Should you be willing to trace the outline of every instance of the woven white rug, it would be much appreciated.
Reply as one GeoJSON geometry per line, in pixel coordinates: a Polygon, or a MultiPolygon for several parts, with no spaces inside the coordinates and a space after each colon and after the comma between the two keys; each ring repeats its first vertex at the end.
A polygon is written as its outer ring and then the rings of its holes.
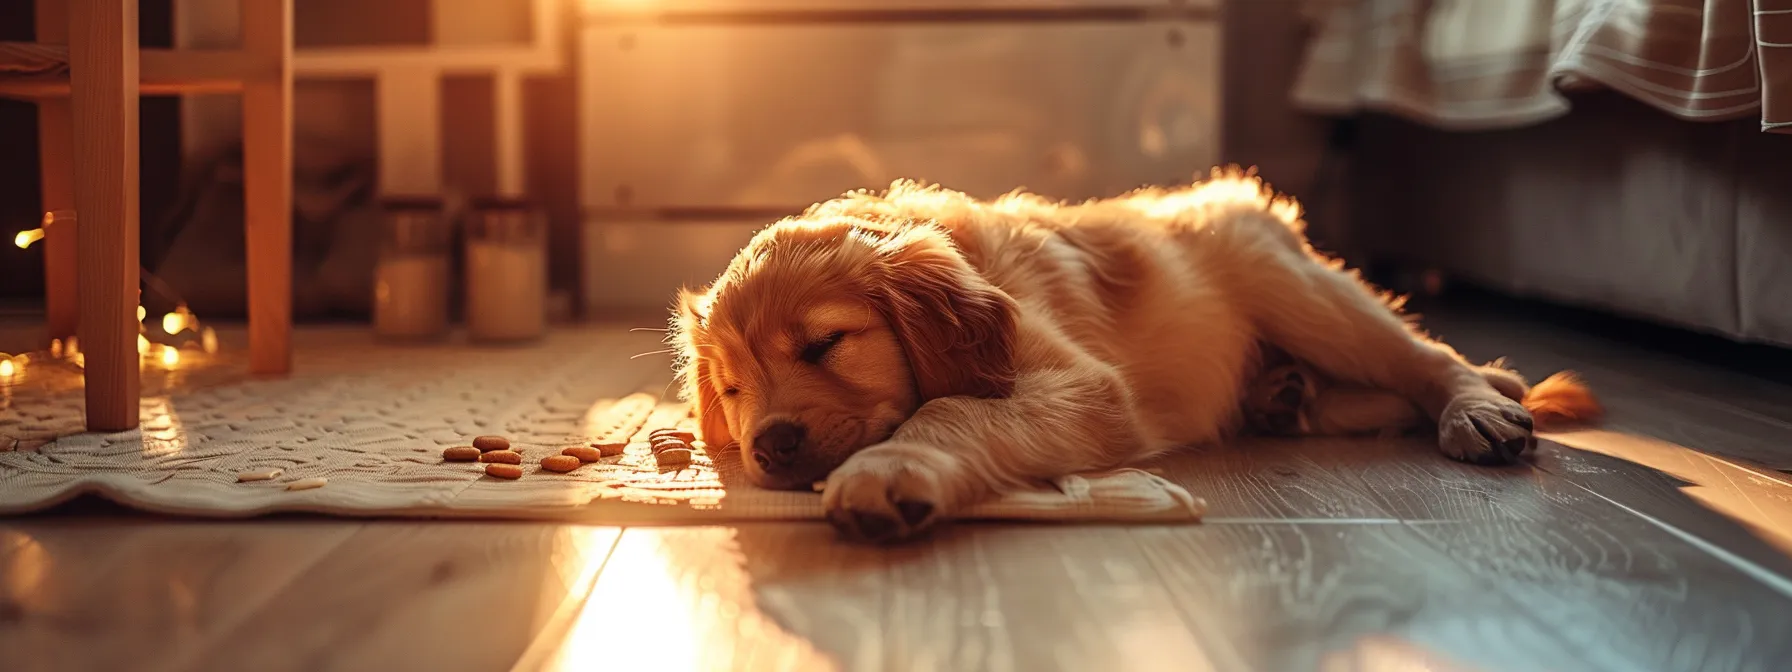
{"type": "MultiPolygon", "coordinates": [[[[484,349],[463,345],[397,346],[377,344],[364,328],[301,329],[295,336],[295,374],[266,380],[248,376],[231,336],[218,356],[187,350],[172,368],[153,358],[143,368],[142,428],[119,434],[83,434],[81,380],[74,365],[37,353],[0,383],[0,514],[32,512],[87,492],[152,512],[207,517],[241,517],[280,512],[309,512],[349,516],[468,517],[571,520],[618,524],[697,524],[747,520],[822,519],[819,494],[761,490],[746,483],[735,451],[703,452],[685,469],[659,469],[643,443],[631,444],[626,453],[561,475],[539,469],[540,458],[605,437],[638,435],[689,421],[686,406],[660,402],[670,380],[665,355],[629,359],[632,354],[659,349],[657,335],[616,328],[563,328],[535,346],[484,349]],[[487,434],[506,436],[524,457],[525,477],[512,482],[484,475],[481,464],[443,462],[441,450],[487,434]],[[238,482],[238,473],[271,468],[282,470],[272,481],[238,482]],[[317,476],[328,480],[320,489],[288,491],[289,483],[317,476]]],[[[1082,521],[1196,521],[1205,504],[1174,483],[1137,469],[1062,478],[1055,487],[1011,495],[971,511],[968,518],[1082,521]]]]}

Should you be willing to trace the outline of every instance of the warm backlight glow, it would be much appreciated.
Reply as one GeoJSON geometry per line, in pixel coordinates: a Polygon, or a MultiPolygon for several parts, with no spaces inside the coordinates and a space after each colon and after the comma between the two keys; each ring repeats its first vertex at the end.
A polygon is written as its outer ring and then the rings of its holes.
{"type": "Polygon", "coordinates": [[[15,364],[10,357],[5,359],[0,359],[0,378],[11,378],[15,373],[15,364]]]}
{"type": "Polygon", "coordinates": [[[52,339],[49,350],[52,357],[60,359],[63,355],[63,343],[61,339],[52,339]]]}
{"type": "Polygon", "coordinates": [[[186,314],[178,311],[168,313],[164,315],[161,321],[163,330],[170,335],[178,333],[186,328],[187,324],[186,314]]]}
{"type": "Polygon", "coordinates": [[[139,305],[136,310],[137,318],[139,322],[143,321],[147,315],[147,311],[143,306],[139,305]]]}
{"type": "Polygon", "coordinates": [[[219,348],[218,338],[214,330],[209,327],[205,327],[202,332],[201,342],[203,351],[208,354],[215,354],[219,348]]]}
{"type": "Polygon", "coordinates": [[[164,366],[172,368],[178,364],[180,360],[180,354],[178,349],[170,346],[163,346],[161,353],[161,362],[164,366]]]}
{"type": "Polygon", "coordinates": [[[16,234],[14,241],[16,246],[22,249],[28,248],[32,244],[40,240],[44,237],[44,231],[40,228],[22,231],[16,234]]]}
{"type": "Polygon", "coordinates": [[[145,336],[140,334],[137,340],[137,349],[139,354],[142,355],[147,353],[150,345],[149,341],[145,336]]]}

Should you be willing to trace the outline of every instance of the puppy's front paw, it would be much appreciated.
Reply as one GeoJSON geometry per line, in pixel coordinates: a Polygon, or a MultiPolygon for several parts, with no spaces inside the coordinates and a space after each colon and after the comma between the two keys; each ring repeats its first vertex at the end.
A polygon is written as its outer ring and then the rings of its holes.
{"type": "Polygon", "coordinates": [[[1505,397],[1490,395],[1484,396],[1459,396],[1446,407],[1438,421],[1440,448],[1447,456],[1470,463],[1485,465],[1499,465],[1513,463],[1525,450],[1534,448],[1533,421],[1529,412],[1519,403],[1505,397]]]}
{"type": "Polygon", "coordinates": [[[854,455],[829,476],[823,494],[823,507],[829,521],[843,536],[858,540],[880,543],[900,541],[919,536],[948,515],[953,506],[947,481],[952,464],[949,457],[931,447],[891,442],[868,448],[854,455]]]}

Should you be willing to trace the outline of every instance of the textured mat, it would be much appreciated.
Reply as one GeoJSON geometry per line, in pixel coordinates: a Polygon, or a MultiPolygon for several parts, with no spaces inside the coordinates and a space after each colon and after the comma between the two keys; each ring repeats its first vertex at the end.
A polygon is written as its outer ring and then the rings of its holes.
{"type": "MultiPolygon", "coordinates": [[[[561,329],[539,345],[513,348],[479,348],[462,345],[398,346],[376,344],[364,328],[302,329],[295,337],[295,374],[281,378],[255,378],[244,373],[243,349],[227,345],[218,356],[187,350],[172,367],[152,356],[143,368],[142,427],[119,434],[83,434],[80,371],[70,363],[37,352],[0,383],[0,514],[42,509],[83,493],[94,493],[125,505],[155,512],[207,517],[243,517],[282,511],[354,516],[467,517],[574,520],[622,524],[693,523],[777,519],[822,519],[819,494],[760,490],[745,482],[735,450],[699,451],[691,465],[675,469],[658,468],[644,443],[632,443],[625,453],[560,475],[538,469],[540,458],[602,438],[645,436],[650,429],[690,422],[686,406],[660,401],[670,379],[664,354],[633,359],[629,355],[659,349],[657,335],[610,328],[561,329]],[[511,482],[486,476],[479,464],[443,462],[441,450],[485,434],[505,435],[524,457],[524,477],[511,482]],[[239,472],[280,469],[271,481],[238,482],[239,472]],[[287,490],[295,480],[327,478],[323,488],[287,490]]],[[[1086,521],[1198,521],[1205,504],[1177,485],[1142,470],[1124,470],[1062,478],[1055,487],[1010,495],[970,512],[969,518],[1086,521]]]]}

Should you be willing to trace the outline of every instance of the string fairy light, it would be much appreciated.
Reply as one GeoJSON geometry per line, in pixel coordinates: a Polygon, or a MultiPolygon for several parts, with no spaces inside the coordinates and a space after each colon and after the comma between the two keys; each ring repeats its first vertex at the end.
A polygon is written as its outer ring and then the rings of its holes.
{"type": "MultiPolygon", "coordinates": [[[[179,340],[187,342],[197,341],[198,347],[206,354],[216,354],[220,349],[218,336],[212,328],[204,325],[175,291],[150,271],[140,267],[140,276],[146,289],[175,304],[175,309],[161,316],[160,325],[163,334],[171,338],[189,331],[191,335],[179,340]]],[[[139,330],[137,345],[140,362],[146,361],[153,353],[165,367],[176,367],[182,358],[178,344],[163,343],[151,338],[152,333],[144,323],[149,312],[141,303],[135,308],[139,330]]],[[[17,232],[13,243],[22,250],[45,238],[45,229],[52,225],[73,225],[75,220],[73,211],[52,211],[44,213],[40,227],[17,232]]],[[[66,339],[52,339],[49,346],[49,359],[74,365],[78,368],[85,368],[85,357],[76,336],[71,335],[66,339]]],[[[27,355],[10,356],[0,352],[0,378],[10,379],[21,371],[27,360],[27,355]]]]}

